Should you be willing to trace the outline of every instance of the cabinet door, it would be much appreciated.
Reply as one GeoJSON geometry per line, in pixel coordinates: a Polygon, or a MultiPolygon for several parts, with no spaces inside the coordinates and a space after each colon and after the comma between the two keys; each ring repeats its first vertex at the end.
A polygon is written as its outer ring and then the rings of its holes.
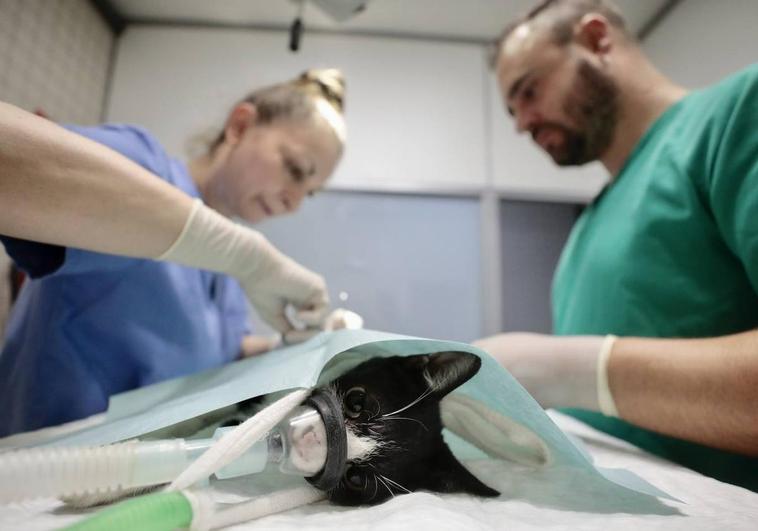
{"type": "Polygon", "coordinates": [[[500,208],[502,267],[502,331],[527,331],[545,333],[552,333],[551,306],[550,294],[553,275],[561,252],[571,229],[580,212],[580,206],[570,204],[504,200],[500,208]]]}

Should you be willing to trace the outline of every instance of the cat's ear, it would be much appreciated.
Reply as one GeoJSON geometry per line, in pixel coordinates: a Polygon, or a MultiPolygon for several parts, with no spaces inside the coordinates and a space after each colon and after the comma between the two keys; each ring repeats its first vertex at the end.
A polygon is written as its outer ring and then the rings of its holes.
{"type": "Polygon", "coordinates": [[[425,479],[426,484],[424,488],[433,491],[444,493],[462,492],[484,497],[498,497],[500,493],[484,484],[464,467],[454,456],[446,444],[442,442],[437,453],[430,459],[428,473],[425,479]]]}
{"type": "Polygon", "coordinates": [[[424,356],[415,356],[411,358],[419,358],[416,362],[422,370],[424,377],[440,399],[467,381],[477,373],[481,365],[480,357],[470,353],[457,351],[447,351],[424,356]]]}

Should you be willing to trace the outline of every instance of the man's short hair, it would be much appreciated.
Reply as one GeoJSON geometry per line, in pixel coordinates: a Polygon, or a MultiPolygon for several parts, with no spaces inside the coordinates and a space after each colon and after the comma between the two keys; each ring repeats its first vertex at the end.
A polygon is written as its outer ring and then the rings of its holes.
{"type": "Polygon", "coordinates": [[[503,44],[510,34],[521,24],[540,18],[546,17],[549,25],[553,42],[561,46],[568,44],[573,38],[575,25],[588,13],[597,13],[603,15],[611,25],[619,29],[626,38],[633,42],[635,38],[628,30],[625,19],[618,8],[608,0],[543,0],[527,13],[508,24],[497,39],[492,60],[493,66],[497,63],[503,44]]]}

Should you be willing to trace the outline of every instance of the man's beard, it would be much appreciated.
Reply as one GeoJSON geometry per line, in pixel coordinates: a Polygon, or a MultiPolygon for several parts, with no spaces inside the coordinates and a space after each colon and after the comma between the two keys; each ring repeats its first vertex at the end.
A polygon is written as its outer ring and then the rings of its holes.
{"type": "Polygon", "coordinates": [[[585,60],[582,60],[577,70],[577,76],[570,94],[564,103],[564,111],[576,126],[568,127],[558,124],[546,124],[547,127],[553,127],[562,131],[564,138],[563,146],[549,152],[555,163],[561,166],[583,165],[588,162],[598,160],[611,144],[618,120],[618,87],[610,77],[585,60]]]}

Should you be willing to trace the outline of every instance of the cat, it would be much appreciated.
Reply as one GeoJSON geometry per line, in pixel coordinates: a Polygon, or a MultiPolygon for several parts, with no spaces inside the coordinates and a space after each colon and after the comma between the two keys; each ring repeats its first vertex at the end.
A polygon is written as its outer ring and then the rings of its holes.
{"type": "MultiPolygon", "coordinates": [[[[473,354],[453,351],[425,355],[376,357],[363,362],[324,386],[342,405],[350,447],[364,449],[357,458],[348,454],[348,466],[338,485],[327,493],[328,500],[338,505],[350,506],[379,504],[394,496],[420,490],[448,493],[462,492],[484,497],[497,497],[499,492],[485,485],[472,474],[456,459],[443,439],[439,402],[449,393],[467,381],[477,373],[481,365],[480,359],[473,354]]],[[[148,439],[161,439],[212,434],[218,426],[233,426],[245,420],[260,408],[262,397],[258,397],[144,436],[148,439]]],[[[65,498],[66,503],[77,508],[112,502],[121,497],[149,492],[160,486],[65,498]]]]}
{"type": "Polygon", "coordinates": [[[487,486],[470,473],[454,456],[443,439],[439,404],[441,399],[475,375],[481,365],[480,359],[473,354],[462,352],[442,352],[428,355],[377,357],[364,362],[336,379],[329,388],[342,402],[347,428],[354,436],[371,442],[375,448],[368,455],[350,462],[339,484],[327,493],[330,501],[340,505],[376,505],[396,495],[424,489],[444,493],[463,492],[485,497],[499,496],[499,492],[487,486]]]}

